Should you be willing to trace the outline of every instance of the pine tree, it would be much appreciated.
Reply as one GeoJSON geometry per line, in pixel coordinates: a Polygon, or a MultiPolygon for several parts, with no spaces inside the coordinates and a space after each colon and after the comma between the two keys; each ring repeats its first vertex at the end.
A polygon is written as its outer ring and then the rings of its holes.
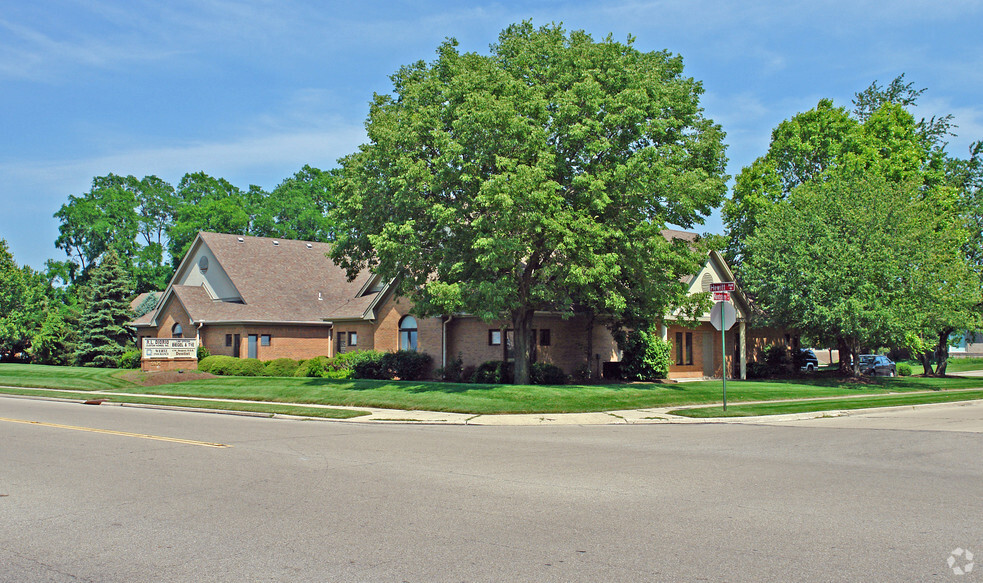
{"type": "Polygon", "coordinates": [[[115,367],[119,356],[123,354],[126,344],[132,340],[132,335],[125,325],[132,317],[126,299],[130,294],[131,284],[115,252],[108,252],[99,265],[92,273],[88,300],[79,324],[79,340],[76,355],[78,363],[85,366],[108,367],[115,367]]]}

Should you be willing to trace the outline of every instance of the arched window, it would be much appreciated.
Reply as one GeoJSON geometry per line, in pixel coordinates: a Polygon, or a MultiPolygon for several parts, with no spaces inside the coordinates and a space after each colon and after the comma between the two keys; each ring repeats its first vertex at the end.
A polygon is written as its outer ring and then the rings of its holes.
{"type": "Polygon", "coordinates": [[[399,327],[399,348],[403,350],[417,351],[417,338],[418,332],[417,327],[417,323],[414,317],[407,315],[400,320],[399,327]]]}
{"type": "Polygon", "coordinates": [[[182,338],[183,329],[180,323],[175,323],[172,329],[172,338],[182,338]]]}

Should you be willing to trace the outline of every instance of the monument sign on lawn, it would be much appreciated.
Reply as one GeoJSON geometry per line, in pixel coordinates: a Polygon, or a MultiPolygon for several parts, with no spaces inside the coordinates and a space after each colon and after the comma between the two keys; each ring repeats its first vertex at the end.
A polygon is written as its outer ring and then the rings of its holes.
{"type": "Polygon", "coordinates": [[[141,369],[145,372],[151,372],[175,370],[197,370],[197,338],[144,338],[142,342],[141,355],[141,369]]]}

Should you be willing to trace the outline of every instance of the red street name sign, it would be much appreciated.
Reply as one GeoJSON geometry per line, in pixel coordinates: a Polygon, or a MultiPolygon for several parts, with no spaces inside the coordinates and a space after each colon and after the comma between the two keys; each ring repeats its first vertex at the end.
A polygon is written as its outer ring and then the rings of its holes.
{"type": "Polygon", "coordinates": [[[736,284],[733,282],[723,282],[721,283],[712,283],[710,286],[710,292],[730,292],[736,290],[736,284]]]}
{"type": "Polygon", "coordinates": [[[720,301],[730,301],[730,294],[727,292],[713,292],[713,301],[717,302],[720,301]]]}

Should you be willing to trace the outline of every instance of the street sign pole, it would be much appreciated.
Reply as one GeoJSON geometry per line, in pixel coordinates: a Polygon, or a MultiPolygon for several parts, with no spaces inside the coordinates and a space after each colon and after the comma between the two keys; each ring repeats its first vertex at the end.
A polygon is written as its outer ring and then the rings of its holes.
{"type": "MultiPolygon", "coordinates": [[[[716,328],[721,331],[721,344],[722,350],[721,355],[723,390],[723,408],[725,412],[727,407],[726,396],[726,340],[725,333],[736,321],[736,311],[733,305],[726,301],[719,301],[712,308],[710,314],[710,320],[712,325],[716,328]]],[[[729,291],[733,291],[733,283],[726,283],[722,284],[713,284],[714,286],[725,287],[731,287],[729,291]]],[[[729,290],[725,289],[711,290],[715,292],[725,292],[729,290]]]]}
{"type": "Polygon", "coordinates": [[[723,405],[723,410],[727,411],[726,380],[726,354],[725,331],[722,325],[721,330],[722,354],[722,383],[723,405]]]}

